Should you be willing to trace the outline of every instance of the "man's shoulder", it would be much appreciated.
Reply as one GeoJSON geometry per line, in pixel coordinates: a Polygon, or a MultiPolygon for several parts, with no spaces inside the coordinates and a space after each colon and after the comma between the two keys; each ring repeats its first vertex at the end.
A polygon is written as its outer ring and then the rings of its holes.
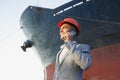
{"type": "Polygon", "coordinates": [[[77,44],[80,46],[90,47],[90,45],[88,44],[77,44]]]}
{"type": "Polygon", "coordinates": [[[90,45],[86,44],[77,44],[77,47],[84,51],[90,51],[90,45]]]}

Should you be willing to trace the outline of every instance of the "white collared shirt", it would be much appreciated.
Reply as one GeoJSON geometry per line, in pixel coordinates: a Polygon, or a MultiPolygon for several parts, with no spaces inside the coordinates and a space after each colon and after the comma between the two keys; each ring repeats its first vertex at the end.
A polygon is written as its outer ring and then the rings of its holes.
{"type": "Polygon", "coordinates": [[[63,45],[62,47],[64,47],[62,51],[59,56],[59,62],[61,63],[63,59],[67,54],[68,49],[66,49],[68,48],[63,45]]]}

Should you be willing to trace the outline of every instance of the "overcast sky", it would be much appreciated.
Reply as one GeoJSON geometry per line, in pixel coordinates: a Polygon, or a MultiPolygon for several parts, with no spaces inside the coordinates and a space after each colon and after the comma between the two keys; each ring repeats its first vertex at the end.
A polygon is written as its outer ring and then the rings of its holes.
{"type": "Polygon", "coordinates": [[[42,80],[43,78],[43,68],[40,62],[40,58],[39,58],[38,54],[34,53],[35,52],[31,49],[27,49],[27,53],[23,52],[21,48],[20,47],[26,39],[26,38],[20,28],[20,17],[23,11],[30,5],[31,5],[49,8],[54,8],[66,2],[71,1],[69,0],[0,0],[0,80],[42,80]]]}

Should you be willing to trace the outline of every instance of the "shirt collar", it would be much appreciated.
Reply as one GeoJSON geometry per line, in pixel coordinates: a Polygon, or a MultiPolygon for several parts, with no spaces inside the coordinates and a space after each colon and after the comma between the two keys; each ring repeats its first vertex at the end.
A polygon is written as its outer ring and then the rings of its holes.
{"type": "MultiPolygon", "coordinates": [[[[65,44],[67,43],[65,43],[59,47],[61,48],[59,49],[62,49],[67,46],[65,44]]],[[[76,42],[76,41],[72,41],[73,44],[78,42],[76,42]]]]}

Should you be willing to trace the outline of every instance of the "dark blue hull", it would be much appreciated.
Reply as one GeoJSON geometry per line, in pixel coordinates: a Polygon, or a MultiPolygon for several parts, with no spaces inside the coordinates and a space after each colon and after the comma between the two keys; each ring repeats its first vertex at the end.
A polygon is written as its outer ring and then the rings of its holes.
{"type": "Polygon", "coordinates": [[[55,61],[55,57],[59,49],[59,46],[63,43],[60,39],[59,32],[59,30],[57,26],[57,23],[61,20],[67,17],[71,17],[77,19],[79,22],[81,26],[81,30],[80,35],[76,40],[80,43],[86,43],[90,45],[92,49],[99,48],[97,47],[102,47],[108,45],[117,44],[115,43],[120,43],[120,0],[93,0],[82,3],[80,0],[75,0],[66,4],[54,9],[49,9],[40,7],[30,6],[24,11],[21,17],[21,25],[24,32],[28,39],[29,40],[33,42],[33,47],[40,55],[40,57],[44,66],[46,66],[54,62],[55,61]]]}

